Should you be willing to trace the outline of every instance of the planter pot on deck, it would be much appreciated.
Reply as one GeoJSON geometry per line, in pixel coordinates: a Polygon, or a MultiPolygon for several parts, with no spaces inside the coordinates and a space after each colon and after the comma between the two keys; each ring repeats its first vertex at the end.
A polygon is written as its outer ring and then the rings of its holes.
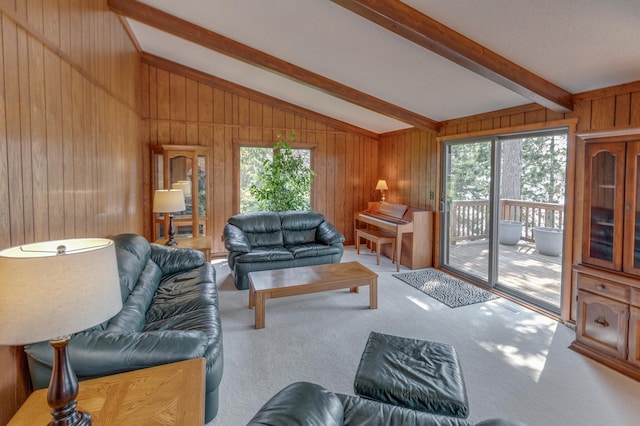
{"type": "Polygon", "coordinates": [[[536,248],[541,254],[551,256],[559,256],[562,250],[563,232],[557,229],[545,227],[535,227],[533,230],[533,234],[535,241],[536,248]]]}
{"type": "Polygon", "coordinates": [[[514,245],[520,240],[522,231],[523,224],[521,222],[504,220],[500,220],[499,223],[498,235],[500,244],[509,245],[514,245]]]}

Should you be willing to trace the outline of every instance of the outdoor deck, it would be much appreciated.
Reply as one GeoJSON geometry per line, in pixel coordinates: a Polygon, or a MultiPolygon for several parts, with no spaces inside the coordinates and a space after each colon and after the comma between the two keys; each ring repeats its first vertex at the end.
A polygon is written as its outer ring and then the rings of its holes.
{"type": "MultiPolygon", "coordinates": [[[[499,244],[499,273],[500,279],[499,283],[512,289],[516,289],[530,296],[543,300],[556,306],[560,306],[561,288],[562,257],[548,256],[540,254],[535,248],[534,243],[521,240],[514,246],[499,244]]],[[[486,277],[488,253],[488,242],[483,240],[459,242],[450,246],[450,265],[466,271],[476,271],[475,275],[486,277]]]]}

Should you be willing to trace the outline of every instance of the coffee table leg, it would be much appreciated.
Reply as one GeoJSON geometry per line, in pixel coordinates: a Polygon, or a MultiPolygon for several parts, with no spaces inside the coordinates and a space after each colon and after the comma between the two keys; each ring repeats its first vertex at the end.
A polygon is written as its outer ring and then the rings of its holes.
{"type": "Polygon", "coordinates": [[[249,304],[248,308],[251,309],[255,306],[255,291],[252,283],[250,283],[249,292],[249,304]]]}
{"type": "Polygon", "coordinates": [[[359,287],[351,287],[350,290],[351,293],[359,293],[359,287]]]}
{"type": "Polygon", "coordinates": [[[377,309],[377,276],[372,278],[370,284],[369,283],[370,301],[370,309],[377,309]]]}
{"type": "Polygon", "coordinates": [[[263,292],[255,292],[254,301],[255,299],[255,329],[261,329],[265,327],[265,300],[263,292]]]}

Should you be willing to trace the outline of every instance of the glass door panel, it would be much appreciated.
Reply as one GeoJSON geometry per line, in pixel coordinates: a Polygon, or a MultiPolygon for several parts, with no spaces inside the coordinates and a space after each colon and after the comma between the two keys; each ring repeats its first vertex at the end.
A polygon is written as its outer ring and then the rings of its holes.
{"type": "Polygon", "coordinates": [[[494,287],[522,298],[553,312],[559,312],[561,299],[562,257],[564,226],[564,207],[567,141],[566,132],[555,132],[499,138],[499,176],[498,225],[497,229],[498,243],[495,252],[497,271],[494,287]]]}
{"type": "Polygon", "coordinates": [[[622,264],[622,244],[613,244],[618,238],[622,239],[624,195],[624,178],[625,156],[625,144],[609,143],[586,144],[585,153],[586,164],[585,171],[585,222],[584,236],[587,236],[583,262],[616,270],[621,270],[622,264]]]}
{"type": "Polygon", "coordinates": [[[491,157],[492,143],[488,141],[476,141],[467,143],[453,143],[445,145],[443,162],[444,166],[444,192],[442,197],[443,221],[442,232],[443,248],[443,268],[451,269],[460,274],[473,277],[487,283],[489,279],[489,233],[491,210],[489,201],[491,189],[491,157]]]}
{"type": "Polygon", "coordinates": [[[624,249],[624,271],[640,276],[640,173],[640,142],[629,142],[627,146],[626,175],[635,177],[626,179],[626,201],[628,208],[626,211],[624,228],[627,235],[632,239],[624,249]]]}

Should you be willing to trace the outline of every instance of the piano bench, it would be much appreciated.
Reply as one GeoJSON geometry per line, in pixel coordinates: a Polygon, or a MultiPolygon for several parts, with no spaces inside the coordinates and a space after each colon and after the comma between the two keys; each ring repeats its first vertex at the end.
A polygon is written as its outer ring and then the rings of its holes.
{"type": "Polygon", "coordinates": [[[399,273],[399,262],[396,262],[395,253],[396,237],[392,234],[376,228],[365,228],[361,229],[356,229],[356,244],[357,254],[360,254],[360,242],[362,238],[376,245],[377,265],[380,264],[381,245],[390,243],[392,246],[392,263],[397,263],[397,270],[399,273]]]}

